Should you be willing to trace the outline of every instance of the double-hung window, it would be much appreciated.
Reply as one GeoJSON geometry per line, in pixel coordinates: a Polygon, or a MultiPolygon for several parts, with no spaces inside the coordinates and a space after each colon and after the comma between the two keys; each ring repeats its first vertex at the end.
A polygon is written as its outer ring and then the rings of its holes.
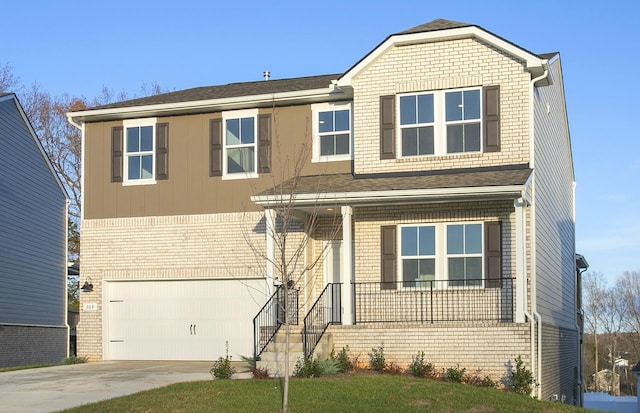
{"type": "Polygon", "coordinates": [[[406,156],[429,155],[434,154],[434,93],[428,93],[426,94],[420,94],[401,96],[399,100],[400,104],[401,155],[406,156]]]}
{"type": "Polygon", "coordinates": [[[398,101],[399,131],[399,153],[404,157],[432,155],[442,155],[458,153],[478,152],[482,151],[482,113],[481,88],[470,88],[459,90],[436,91],[425,93],[416,93],[400,95],[398,101]]]}
{"type": "Polygon", "coordinates": [[[256,144],[257,140],[256,129],[256,119],[257,111],[239,111],[225,113],[224,124],[224,167],[225,175],[230,177],[233,176],[244,177],[257,175],[257,155],[256,144]]]}
{"type": "Polygon", "coordinates": [[[447,142],[447,153],[473,152],[477,152],[481,150],[481,119],[480,115],[481,109],[479,88],[470,90],[447,92],[445,94],[445,100],[446,114],[445,118],[447,142]]]}
{"type": "Polygon", "coordinates": [[[403,287],[422,286],[427,287],[430,281],[435,281],[436,265],[436,247],[435,226],[431,225],[421,225],[419,226],[401,226],[400,230],[402,277],[403,287]]]}
{"type": "Polygon", "coordinates": [[[142,184],[155,182],[155,173],[154,169],[155,161],[155,155],[154,151],[155,143],[155,119],[124,121],[124,182],[127,184],[142,184]]]}
{"type": "Polygon", "coordinates": [[[449,282],[449,286],[482,286],[483,271],[482,224],[475,223],[473,224],[449,224],[446,228],[446,239],[447,273],[449,282]]]}
{"type": "Polygon", "coordinates": [[[351,102],[340,102],[338,103],[324,103],[312,105],[313,119],[313,162],[347,160],[351,159],[352,134],[351,107],[351,102]]]}

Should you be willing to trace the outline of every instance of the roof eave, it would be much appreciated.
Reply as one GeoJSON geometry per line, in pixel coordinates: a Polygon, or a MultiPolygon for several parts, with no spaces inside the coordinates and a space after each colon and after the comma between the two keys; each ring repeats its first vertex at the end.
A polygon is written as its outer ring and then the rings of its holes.
{"type": "Polygon", "coordinates": [[[311,103],[344,100],[352,98],[346,92],[331,86],[326,88],[264,94],[205,100],[138,106],[91,110],[66,113],[68,118],[73,123],[90,122],[136,118],[155,117],[202,113],[248,108],[269,107],[274,105],[311,103]]]}
{"type": "Polygon", "coordinates": [[[477,26],[467,26],[456,28],[405,34],[395,34],[390,36],[363,58],[348,70],[338,81],[338,87],[347,87],[351,86],[352,78],[375,60],[386,50],[392,47],[413,44],[468,38],[477,38],[485,41],[508,54],[515,56],[521,59],[525,62],[527,70],[535,77],[543,73],[546,60],[500,37],[477,26]]]}
{"type": "Polygon", "coordinates": [[[526,185],[506,185],[504,186],[495,186],[448,188],[420,189],[375,191],[296,194],[255,195],[250,198],[255,204],[267,208],[290,203],[300,207],[318,205],[328,205],[345,204],[363,206],[371,206],[398,203],[437,203],[470,200],[476,201],[483,200],[512,199],[522,197],[526,185]]]}

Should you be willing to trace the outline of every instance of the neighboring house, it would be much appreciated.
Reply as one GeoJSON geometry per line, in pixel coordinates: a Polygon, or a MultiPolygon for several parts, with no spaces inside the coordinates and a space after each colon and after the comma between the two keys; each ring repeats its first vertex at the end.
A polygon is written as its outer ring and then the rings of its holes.
{"type": "Polygon", "coordinates": [[[69,113],[70,121],[82,130],[84,144],[82,246],[82,281],[90,280],[94,290],[81,294],[78,352],[94,359],[214,359],[224,354],[226,340],[231,354],[260,354],[272,335],[275,315],[261,311],[253,328],[252,321],[264,304],[268,311],[280,292],[277,268],[281,233],[274,233],[281,205],[291,203],[301,225],[291,229],[290,244],[309,237],[302,250],[286,256],[303,260],[308,270],[293,274],[293,290],[307,355],[319,340],[329,336],[337,350],[347,345],[364,362],[372,348],[383,345],[387,360],[405,366],[420,350],[438,369],[457,365],[501,379],[519,354],[536,377],[536,395],[546,400],[562,394],[567,402],[578,403],[580,380],[577,272],[574,247],[574,175],[559,53],[537,55],[473,24],[437,20],[388,37],[343,74],[231,84],[185,90],[69,113]],[[291,159],[305,160],[299,179],[292,179],[291,159]],[[299,154],[304,145],[311,148],[308,160],[299,154]]]}
{"type": "Polygon", "coordinates": [[[66,264],[67,194],[14,94],[0,94],[0,152],[3,158],[0,164],[0,367],[53,363],[59,363],[67,354],[69,332],[66,322],[66,264]]]}

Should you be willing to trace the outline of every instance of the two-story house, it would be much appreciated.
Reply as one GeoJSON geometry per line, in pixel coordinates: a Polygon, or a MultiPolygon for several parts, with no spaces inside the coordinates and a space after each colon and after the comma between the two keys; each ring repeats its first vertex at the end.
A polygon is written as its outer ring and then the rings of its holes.
{"type": "Polygon", "coordinates": [[[92,281],[94,291],[82,293],[78,353],[96,359],[214,359],[224,354],[226,341],[232,354],[260,355],[283,318],[271,309],[281,300],[282,280],[290,281],[289,314],[310,355],[318,341],[329,335],[336,349],[348,345],[353,354],[365,355],[382,344],[388,360],[405,366],[420,350],[438,368],[458,365],[500,379],[520,355],[539,383],[534,393],[545,400],[563,394],[569,402],[578,400],[580,334],[576,312],[576,270],[574,250],[574,177],[559,53],[537,55],[476,25],[437,20],[390,36],[342,74],[240,83],[184,90],[69,113],[70,122],[82,129],[84,150],[81,258],[84,277],[92,281]]]}
{"type": "Polygon", "coordinates": [[[67,321],[67,194],[15,94],[9,93],[0,93],[0,151],[2,158],[0,165],[0,367],[59,363],[68,353],[69,330],[67,321]]]}

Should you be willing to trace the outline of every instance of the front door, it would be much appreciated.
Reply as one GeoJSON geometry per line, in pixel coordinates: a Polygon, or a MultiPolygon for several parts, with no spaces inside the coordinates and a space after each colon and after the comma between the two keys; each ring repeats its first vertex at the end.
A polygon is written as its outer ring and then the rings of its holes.
{"type": "Polygon", "coordinates": [[[327,311],[326,316],[328,321],[335,322],[340,322],[341,307],[340,286],[341,281],[340,277],[341,271],[341,254],[342,240],[335,240],[333,241],[328,241],[326,248],[327,248],[324,269],[325,286],[330,283],[333,284],[331,292],[327,291],[327,296],[325,306],[327,311]]]}

